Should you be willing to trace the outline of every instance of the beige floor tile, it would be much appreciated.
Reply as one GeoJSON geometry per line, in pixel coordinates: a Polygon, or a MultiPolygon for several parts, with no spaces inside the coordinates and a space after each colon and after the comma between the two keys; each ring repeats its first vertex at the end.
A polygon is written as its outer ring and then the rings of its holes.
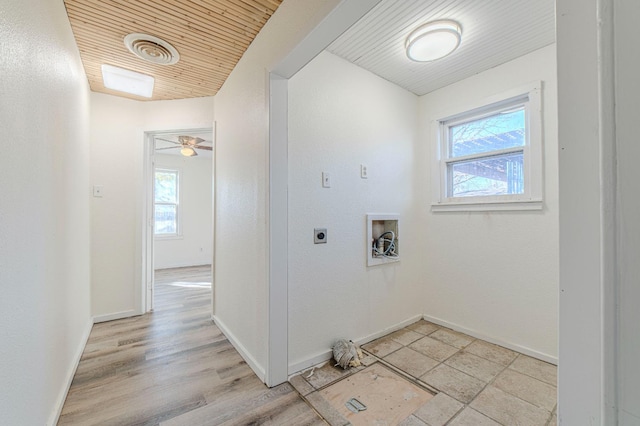
{"type": "Polygon", "coordinates": [[[414,415],[425,422],[430,426],[443,426],[464,407],[464,404],[443,393],[438,393],[434,398],[415,411],[414,415]]]}
{"type": "Polygon", "coordinates": [[[419,339],[423,337],[423,335],[414,331],[405,328],[397,331],[387,336],[396,342],[406,346],[419,339]]]}
{"type": "Polygon", "coordinates": [[[387,337],[384,337],[364,345],[361,348],[381,358],[382,358],[404,346],[398,343],[387,337]]]}
{"type": "Polygon", "coordinates": [[[353,373],[352,369],[347,369],[345,370],[340,367],[335,367],[333,364],[333,359],[321,367],[313,369],[313,373],[310,378],[307,372],[303,373],[305,376],[307,381],[316,389],[321,388],[326,385],[353,373]]]}
{"type": "Polygon", "coordinates": [[[366,367],[373,364],[373,363],[377,362],[377,358],[371,355],[365,353],[361,361],[362,366],[366,367]]]}
{"type": "Polygon", "coordinates": [[[557,368],[555,365],[538,360],[522,354],[521,353],[509,367],[510,368],[557,387],[557,368]]]}
{"type": "Polygon", "coordinates": [[[547,426],[557,426],[558,422],[557,421],[557,414],[554,412],[551,417],[551,418],[548,423],[547,426]]]}
{"type": "Polygon", "coordinates": [[[448,425],[453,426],[501,426],[500,424],[486,416],[476,411],[471,408],[467,407],[448,425]]]}
{"type": "Polygon", "coordinates": [[[438,361],[444,361],[458,351],[458,349],[454,347],[441,342],[430,337],[424,337],[408,346],[409,347],[429,357],[438,361]]]}
{"type": "Polygon", "coordinates": [[[451,346],[453,346],[459,349],[463,348],[468,345],[475,340],[473,337],[448,329],[442,328],[430,334],[430,337],[438,340],[451,346]]]}
{"type": "Polygon", "coordinates": [[[316,389],[308,383],[301,375],[291,377],[289,381],[292,386],[302,395],[304,396],[314,391],[316,389]]]}
{"type": "Polygon", "coordinates": [[[493,384],[496,387],[519,398],[545,409],[550,412],[553,411],[557,401],[557,393],[555,387],[513,370],[507,369],[497,377],[493,384]]]}
{"type": "Polygon", "coordinates": [[[517,357],[518,353],[500,346],[486,342],[482,340],[477,340],[465,347],[465,351],[488,360],[502,365],[507,366],[517,357]]]}
{"type": "Polygon", "coordinates": [[[411,415],[404,420],[397,425],[399,426],[430,426],[418,418],[412,415],[411,415]]]}
{"type": "Polygon", "coordinates": [[[440,391],[443,392],[459,401],[467,404],[471,402],[476,395],[484,388],[485,383],[460,371],[443,364],[436,367],[421,377],[421,380],[440,391]]]}
{"type": "Polygon", "coordinates": [[[505,367],[474,355],[465,351],[462,351],[455,354],[444,362],[446,364],[463,372],[479,379],[486,383],[487,383],[497,376],[505,367]]]}
{"type": "Polygon", "coordinates": [[[428,335],[432,333],[440,328],[439,326],[433,323],[423,320],[421,320],[406,327],[406,328],[424,335],[428,335]]]}
{"type": "Polygon", "coordinates": [[[487,416],[505,425],[532,426],[545,426],[552,413],[520,399],[501,390],[493,386],[489,386],[479,394],[469,406],[487,416]]]}
{"type": "Polygon", "coordinates": [[[440,363],[439,362],[409,348],[405,347],[385,357],[384,360],[414,377],[420,377],[428,371],[440,363]]]}

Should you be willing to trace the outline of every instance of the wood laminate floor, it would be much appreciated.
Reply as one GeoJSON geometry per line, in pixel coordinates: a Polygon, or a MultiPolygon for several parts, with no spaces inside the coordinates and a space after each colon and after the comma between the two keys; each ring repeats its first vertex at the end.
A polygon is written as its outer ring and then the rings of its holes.
{"type": "Polygon", "coordinates": [[[327,424],[304,401],[288,382],[269,390],[255,375],[221,332],[211,321],[211,268],[207,266],[156,271],[154,312],[146,315],[96,324],[93,328],[75,375],[59,420],[59,425],[251,425],[260,424],[283,425],[318,425],[327,424]]]}

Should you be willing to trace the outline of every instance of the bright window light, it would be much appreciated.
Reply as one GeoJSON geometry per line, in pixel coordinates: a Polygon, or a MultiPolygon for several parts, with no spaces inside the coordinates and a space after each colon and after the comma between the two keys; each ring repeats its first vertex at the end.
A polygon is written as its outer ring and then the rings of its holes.
{"type": "Polygon", "coordinates": [[[434,185],[432,211],[542,210],[543,165],[542,160],[542,120],[540,99],[541,83],[537,82],[493,96],[485,105],[461,103],[469,106],[460,108],[456,114],[434,120],[433,156],[432,181],[434,185]]]}
{"type": "Polygon", "coordinates": [[[114,90],[148,98],[152,97],[154,85],[154,77],[125,69],[105,64],[106,65],[102,65],[103,82],[105,87],[114,90]]]}

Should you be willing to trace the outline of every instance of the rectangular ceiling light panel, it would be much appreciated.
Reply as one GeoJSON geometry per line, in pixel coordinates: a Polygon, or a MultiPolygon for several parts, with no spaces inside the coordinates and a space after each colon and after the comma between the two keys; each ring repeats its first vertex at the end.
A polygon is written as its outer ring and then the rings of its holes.
{"type": "Polygon", "coordinates": [[[114,66],[103,64],[102,67],[103,82],[105,87],[114,90],[148,98],[152,97],[154,85],[154,77],[114,66]]]}

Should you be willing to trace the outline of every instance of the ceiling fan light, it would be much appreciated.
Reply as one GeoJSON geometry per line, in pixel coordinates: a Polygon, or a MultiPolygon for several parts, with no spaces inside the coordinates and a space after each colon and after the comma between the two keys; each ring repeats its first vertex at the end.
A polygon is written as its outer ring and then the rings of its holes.
{"type": "Polygon", "coordinates": [[[444,57],[456,50],[460,43],[461,39],[461,27],[457,22],[450,20],[440,20],[427,23],[421,26],[408,35],[405,45],[407,55],[411,60],[419,62],[427,62],[436,60],[444,57]]]}
{"type": "Polygon", "coordinates": [[[190,157],[192,156],[196,156],[197,154],[193,148],[187,147],[183,147],[180,152],[184,156],[190,157]]]}

